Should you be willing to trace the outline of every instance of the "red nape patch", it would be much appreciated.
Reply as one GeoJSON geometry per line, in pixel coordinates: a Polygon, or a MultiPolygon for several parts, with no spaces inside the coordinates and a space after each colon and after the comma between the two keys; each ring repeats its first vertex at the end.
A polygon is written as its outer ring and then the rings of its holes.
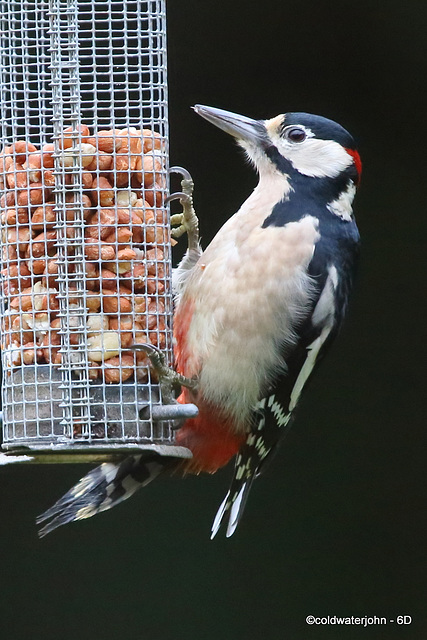
{"type": "Polygon", "coordinates": [[[359,182],[361,177],[362,171],[362,164],[361,159],[359,153],[355,150],[347,148],[346,147],[346,152],[352,157],[358,174],[359,182]]]}
{"type": "Polygon", "coordinates": [[[193,397],[190,390],[185,389],[177,401],[182,403],[195,402],[199,410],[199,414],[196,418],[188,419],[176,433],[176,443],[191,450],[193,458],[185,463],[184,472],[196,474],[201,472],[214,473],[229,462],[229,461],[239,450],[246,438],[246,433],[235,434],[231,420],[217,414],[213,406],[208,406],[193,397]]]}

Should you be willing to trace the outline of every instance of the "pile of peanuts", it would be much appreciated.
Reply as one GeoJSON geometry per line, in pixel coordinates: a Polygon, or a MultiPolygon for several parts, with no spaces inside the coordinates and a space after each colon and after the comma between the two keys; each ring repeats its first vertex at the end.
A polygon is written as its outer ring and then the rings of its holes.
{"type": "MultiPolygon", "coordinates": [[[[165,294],[170,242],[165,211],[162,207],[162,193],[165,183],[161,152],[163,143],[159,134],[151,130],[134,128],[99,131],[92,134],[86,125],[79,125],[78,141],[70,126],[61,137],[59,158],[65,193],[65,228],[68,283],[67,295],[70,329],[67,339],[72,353],[73,346],[80,349],[85,339],[90,379],[114,383],[123,382],[135,375],[143,382],[149,377],[145,352],[129,350],[134,343],[148,342],[163,349],[166,345],[165,294]],[[77,218],[84,221],[83,260],[76,261],[74,245],[77,218]],[[86,308],[84,329],[73,311],[83,304],[86,308]],[[76,284],[73,274],[84,283],[84,293],[76,284]],[[83,266],[84,274],[76,273],[83,266]]],[[[59,286],[61,256],[58,252],[58,215],[53,195],[54,181],[54,144],[46,144],[39,150],[29,141],[20,140],[4,148],[0,154],[2,292],[5,300],[6,312],[1,321],[2,349],[6,351],[6,362],[9,367],[47,363],[62,364],[59,286]]]]}

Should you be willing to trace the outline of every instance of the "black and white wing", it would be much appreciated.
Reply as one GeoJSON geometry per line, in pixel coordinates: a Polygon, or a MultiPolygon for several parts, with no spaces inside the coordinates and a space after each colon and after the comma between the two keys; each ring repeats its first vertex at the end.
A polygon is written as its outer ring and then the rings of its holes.
{"type": "Polygon", "coordinates": [[[254,415],[253,427],[236,457],[233,478],[228,492],[216,515],[212,527],[212,538],[216,535],[224,519],[228,514],[227,538],[233,534],[243,514],[248,495],[254,479],[260,474],[265,464],[266,459],[270,458],[287,431],[303,389],[337,332],[345,310],[350,283],[340,283],[338,269],[330,263],[317,287],[317,294],[314,298],[311,312],[297,330],[298,338],[292,351],[286,358],[287,372],[276,380],[275,388],[271,390],[268,396],[259,402],[254,415]]]}

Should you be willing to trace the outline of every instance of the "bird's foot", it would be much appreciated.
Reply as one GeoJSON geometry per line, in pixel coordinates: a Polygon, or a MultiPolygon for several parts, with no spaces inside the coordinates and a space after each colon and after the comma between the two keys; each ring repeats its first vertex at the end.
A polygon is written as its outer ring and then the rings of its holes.
{"type": "Polygon", "coordinates": [[[177,166],[169,168],[169,173],[179,173],[182,177],[181,186],[182,192],[175,192],[166,198],[166,202],[170,202],[174,200],[180,200],[183,209],[182,213],[171,215],[171,225],[180,225],[170,231],[172,238],[177,239],[187,232],[188,238],[188,246],[189,250],[198,249],[199,241],[199,226],[198,219],[193,206],[193,197],[194,183],[190,174],[186,169],[177,166]]]}
{"type": "Polygon", "coordinates": [[[163,399],[166,404],[173,402],[173,388],[177,386],[183,386],[193,390],[197,389],[198,381],[196,378],[190,378],[186,377],[167,366],[164,353],[154,346],[146,343],[132,345],[131,349],[145,351],[149,359],[154,370],[158,374],[163,399]]]}

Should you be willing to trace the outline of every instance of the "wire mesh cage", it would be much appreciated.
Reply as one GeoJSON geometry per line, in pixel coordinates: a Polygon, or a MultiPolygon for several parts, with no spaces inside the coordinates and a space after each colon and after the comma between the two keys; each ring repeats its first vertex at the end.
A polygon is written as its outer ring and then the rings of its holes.
{"type": "MultiPolygon", "coordinates": [[[[0,154],[1,274],[1,322],[3,425],[3,448],[9,452],[25,446],[32,451],[99,452],[103,454],[128,447],[172,447],[174,422],[186,413],[177,404],[165,410],[161,387],[145,353],[131,349],[135,343],[151,343],[163,351],[172,365],[171,243],[166,198],[168,167],[168,129],[165,1],[1,0],[1,44],[0,105],[3,148],[0,154]]],[[[189,456],[188,451],[175,448],[175,455],[189,456]]]]}

